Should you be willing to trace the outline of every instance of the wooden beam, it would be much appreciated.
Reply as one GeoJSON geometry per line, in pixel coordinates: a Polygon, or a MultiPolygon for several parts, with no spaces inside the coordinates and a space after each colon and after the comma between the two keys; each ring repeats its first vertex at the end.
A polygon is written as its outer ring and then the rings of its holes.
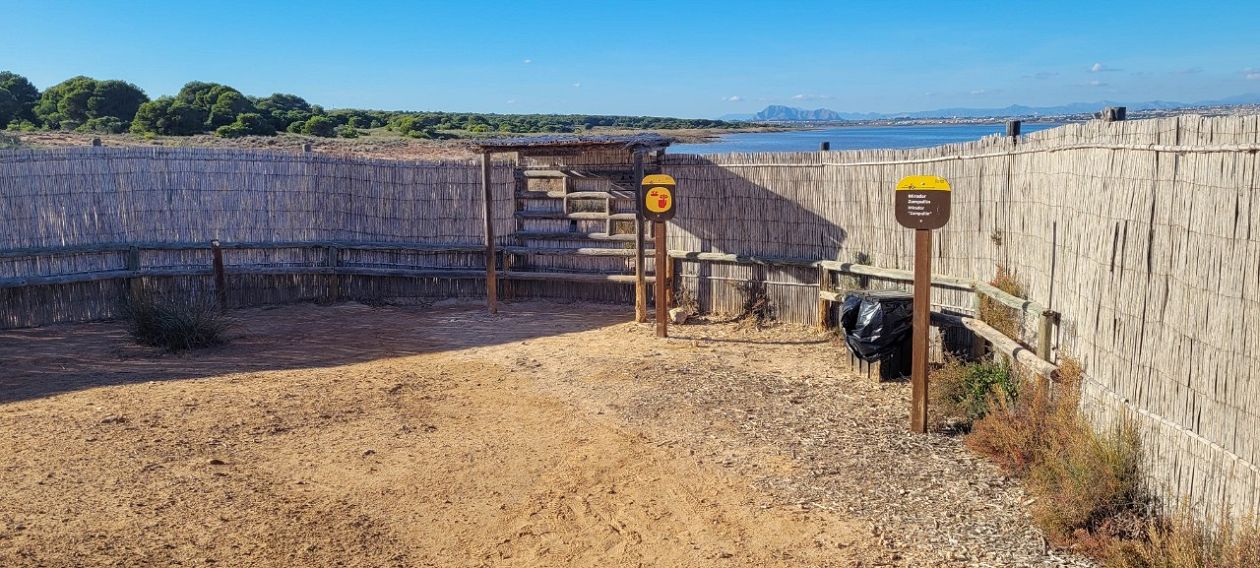
{"type": "Polygon", "coordinates": [[[497,313],[497,287],[495,238],[493,222],[492,166],[490,152],[483,152],[481,166],[484,207],[484,231],[485,239],[486,287],[487,307],[490,314],[497,313]]]}
{"type": "Polygon", "coordinates": [[[1054,374],[1058,369],[1056,365],[1037,356],[1034,352],[1015,341],[996,329],[977,319],[932,312],[932,319],[939,325],[961,326],[984,338],[992,345],[995,353],[1000,353],[1037,375],[1046,378],[1053,378],[1054,374]]]}

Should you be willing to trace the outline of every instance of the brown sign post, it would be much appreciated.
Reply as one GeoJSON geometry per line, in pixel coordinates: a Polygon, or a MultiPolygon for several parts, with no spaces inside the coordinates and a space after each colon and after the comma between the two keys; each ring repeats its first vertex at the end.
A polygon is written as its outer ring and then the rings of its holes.
{"type": "Polygon", "coordinates": [[[641,185],[639,212],[644,218],[653,222],[653,238],[655,247],[654,293],[656,328],[656,337],[667,337],[668,309],[666,294],[666,272],[669,259],[666,244],[666,222],[673,218],[676,205],[675,193],[676,183],[672,177],[664,174],[654,174],[643,177],[641,185]]]}
{"type": "Polygon", "coordinates": [[[945,179],[937,176],[908,176],[898,182],[895,193],[895,211],[898,224],[915,230],[915,251],[911,381],[912,387],[911,431],[925,433],[927,428],[928,382],[927,364],[930,317],[932,230],[944,227],[950,216],[951,187],[945,179]]]}

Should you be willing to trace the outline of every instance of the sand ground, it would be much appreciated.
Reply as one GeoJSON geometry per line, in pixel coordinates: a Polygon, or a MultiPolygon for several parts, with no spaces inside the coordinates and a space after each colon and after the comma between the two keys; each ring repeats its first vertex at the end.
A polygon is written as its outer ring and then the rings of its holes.
{"type": "Polygon", "coordinates": [[[1019,505],[1023,493],[945,436],[914,437],[904,432],[906,385],[874,383],[850,370],[830,338],[787,327],[759,331],[728,323],[678,326],[670,340],[656,340],[649,325],[629,323],[625,307],[527,302],[506,304],[497,317],[469,304],[430,306],[298,305],[237,311],[230,344],[180,356],[132,344],[119,323],[75,324],[0,333],[0,566],[780,566],[1063,565],[1074,561],[1045,554],[1019,505]],[[896,474],[898,455],[910,452],[929,462],[924,471],[896,474]]]}

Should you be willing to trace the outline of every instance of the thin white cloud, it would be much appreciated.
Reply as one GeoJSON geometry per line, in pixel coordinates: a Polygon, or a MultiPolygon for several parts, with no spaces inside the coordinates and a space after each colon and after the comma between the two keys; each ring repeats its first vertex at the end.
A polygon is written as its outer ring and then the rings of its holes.
{"type": "Polygon", "coordinates": [[[985,89],[978,89],[969,91],[970,96],[971,95],[980,95],[987,94],[989,91],[985,89]]]}
{"type": "Polygon", "coordinates": [[[1088,82],[1088,86],[1095,87],[1105,87],[1110,85],[1105,82],[1097,80],[1092,80],[1088,82]]]}
{"type": "Polygon", "coordinates": [[[1251,80],[1260,80],[1260,69],[1248,68],[1243,70],[1244,79],[1251,80]]]}
{"type": "Polygon", "coordinates": [[[506,104],[514,104],[517,102],[516,99],[510,99],[506,101],[506,104]]]}
{"type": "Polygon", "coordinates": [[[722,100],[728,102],[739,102],[743,100],[743,98],[739,96],[735,95],[736,96],[723,97],[722,100]]]}
{"type": "Polygon", "coordinates": [[[532,59],[524,59],[523,62],[523,64],[532,64],[532,59]]]}
{"type": "Polygon", "coordinates": [[[830,95],[806,94],[798,94],[791,97],[792,99],[804,101],[805,100],[824,100],[834,98],[830,95]]]}
{"type": "Polygon", "coordinates": [[[1101,63],[1094,63],[1088,70],[1093,73],[1106,72],[1112,72],[1119,71],[1122,69],[1114,68],[1110,67],[1101,63]]]}
{"type": "Polygon", "coordinates": [[[1198,74],[1203,72],[1203,68],[1196,66],[1194,67],[1185,68],[1174,71],[1174,73],[1183,75],[1188,74],[1198,74]]]}
{"type": "Polygon", "coordinates": [[[1027,75],[1022,76],[1022,78],[1027,79],[1045,80],[1051,78],[1056,77],[1060,74],[1058,72],[1046,71],[1040,71],[1035,73],[1027,75]]]}
{"type": "Polygon", "coordinates": [[[583,85],[579,82],[576,82],[571,85],[575,88],[579,88],[583,85]]]}

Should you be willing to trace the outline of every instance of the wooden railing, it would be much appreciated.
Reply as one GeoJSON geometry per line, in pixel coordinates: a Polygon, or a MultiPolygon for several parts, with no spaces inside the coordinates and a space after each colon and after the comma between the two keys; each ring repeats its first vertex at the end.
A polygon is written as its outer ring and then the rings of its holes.
{"type": "MultiPolygon", "coordinates": [[[[10,258],[89,254],[127,253],[126,268],[78,273],[0,278],[0,288],[53,285],[119,279],[177,276],[214,276],[216,282],[223,282],[224,273],[256,275],[340,275],[464,279],[486,278],[485,270],[478,268],[442,267],[408,268],[344,265],[339,262],[341,251],[411,252],[437,254],[484,254],[483,244],[431,244],[318,240],[313,241],[172,243],[151,242],[0,249],[0,258],[10,258]],[[140,268],[139,251],[205,251],[212,253],[219,251],[235,250],[324,249],[323,260],[317,264],[295,265],[230,265],[225,269],[208,254],[206,266],[140,268]]],[[[967,328],[990,344],[995,352],[1001,353],[1042,375],[1052,374],[1057,368],[1051,361],[1051,341],[1059,315],[1030,300],[1016,297],[989,284],[945,275],[933,275],[932,286],[949,289],[971,291],[1025,314],[1035,314],[1039,319],[1038,346],[1035,352],[978,319],[933,312],[933,323],[967,328]]],[[[833,273],[903,282],[914,281],[911,271],[824,260],[670,250],[669,255],[673,262],[666,276],[668,288],[673,289],[677,262],[702,262],[810,268],[818,270],[819,322],[827,328],[832,304],[843,301],[843,292],[832,286],[833,273]]],[[[544,280],[583,283],[607,283],[634,284],[634,275],[556,272],[502,271],[494,277],[503,280],[544,280]]],[[[498,254],[531,254],[632,256],[634,250],[609,248],[537,249],[525,247],[497,247],[498,254]]]]}

